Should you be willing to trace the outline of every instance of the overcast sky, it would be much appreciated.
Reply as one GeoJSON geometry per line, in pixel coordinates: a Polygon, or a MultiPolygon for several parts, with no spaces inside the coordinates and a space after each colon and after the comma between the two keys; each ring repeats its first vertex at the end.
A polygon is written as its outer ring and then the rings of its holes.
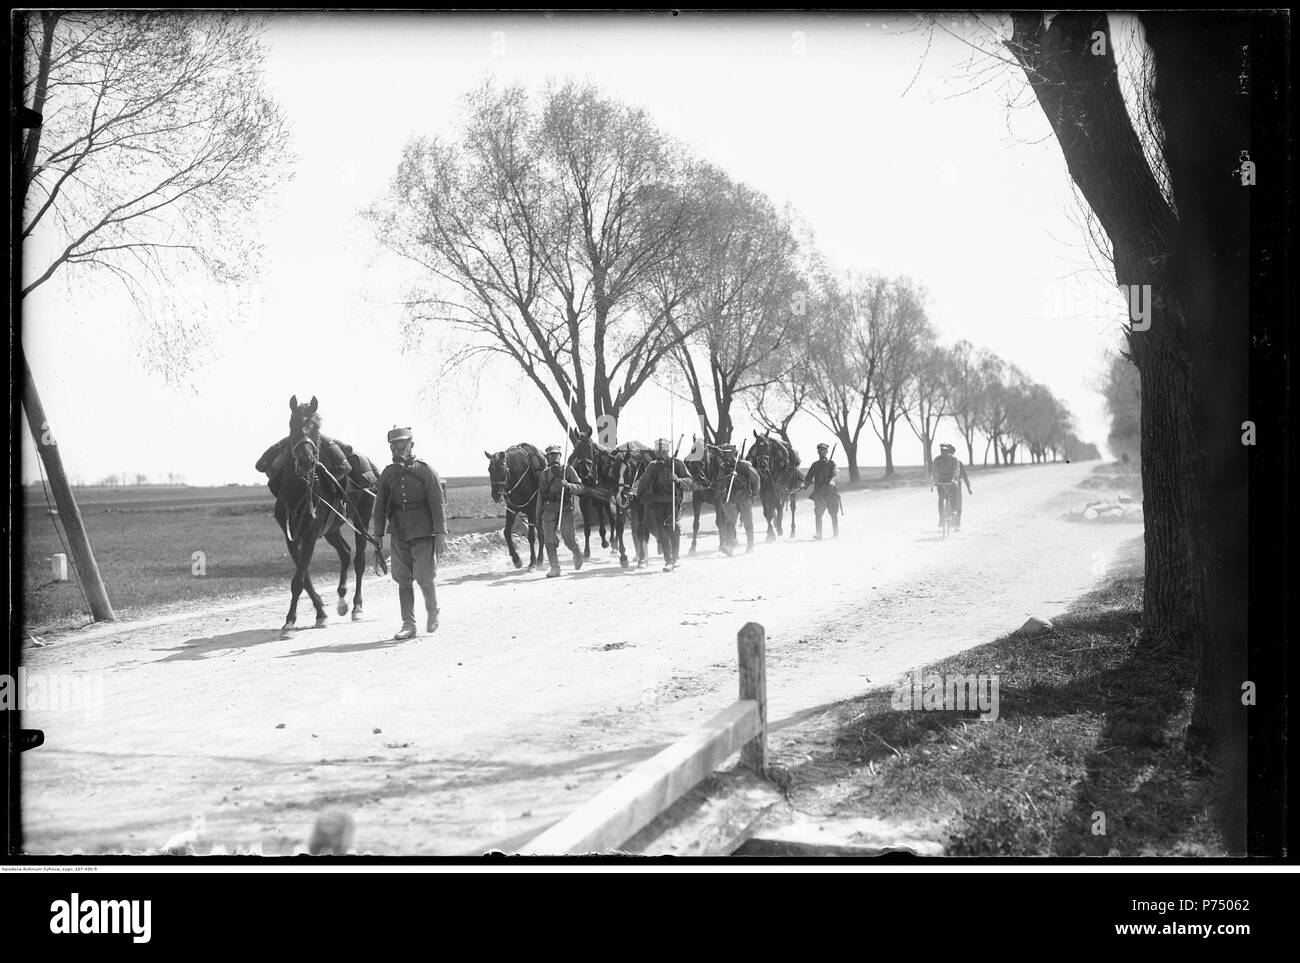
{"type": "MultiPolygon", "coordinates": [[[[1074,411],[1082,438],[1103,445],[1107,427],[1097,388],[1104,350],[1118,339],[1123,302],[1089,256],[1061,152],[1033,98],[1010,110],[1006,100],[1018,90],[997,82],[970,90],[981,57],[959,38],[967,29],[958,17],[930,43],[910,18],[873,16],[477,17],[320,14],[275,16],[267,29],[267,84],[287,115],[297,159],[294,176],[254,230],[266,248],[262,285],[231,302],[255,302],[261,309],[213,332],[210,356],[185,387],[171,387],[141,367],[128,305],[107,281],[89,276],[47,285],[25,305],[25,346],[69,472],[89,483],[114,472],[184,475],[191,485],[259,481],[252,465],[263,449],[286,432],[288,396],[319,396],[326,431],[386,460],[385,430],[394,423],[413,426],[417,450],[446,475],[485,474],[484,453],[523,440],[560,443],[561,432],[538,395],[505,366],[437,385],[438,339],[404,347],[398,309],[400,276],[356,213],[384,190],[409,135],[451,132],[457,100],[488,76],[538,89],[550,78],[590,79],[610,95],[644,108],[661,127],[701,156],[803,214],[825,256],[840,268],[912,275],[929,291],[928,312],[943,344],[963,338],[997,353],[1052,389],[1074,411]]],[[[690,406],[650,387],[636,397],[620,424],[620,439],[690,433],[690,406]]],[[[792,434],[805,455],[829,433],[803,417],[792,434]]],[[[920,463],[920,446],[905,426],[897,433],[896,463],[920,463]]],[[[883,464],[880,448],[867,427],[861,464],[883,464]]],[[[34,449],[24,428],[24,481],[36,478],[34,449]]],[[[739,430],[753,427],[742,410],[739,430]]]]}

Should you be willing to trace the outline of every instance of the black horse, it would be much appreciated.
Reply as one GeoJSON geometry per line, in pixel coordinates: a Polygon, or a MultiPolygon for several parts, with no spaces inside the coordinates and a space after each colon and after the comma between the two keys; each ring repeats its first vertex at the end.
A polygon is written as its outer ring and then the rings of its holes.
{"type": "MultiPolygon", "coordinates": [[[[616,537],[620,552],[623,552],[625,529],[631,532],[638,569],[647,565],[650,528],[644,505],[641,499],[629,500],[628,493],[633,483],[641,476],[654,458],[653,449],[635,441],[619,444],[613,451],[616,467],[616,497],[615,501],[616,537]]],[[[625,568],[628,564],[625,554],[621,554],[621,561],[625,568]]]]}
{"type": "Polygon", "coordinates": [[[719,454],[716,446],[700,444],[700,438],[693,438],[696,447],[703,447],[703,453],[700,458],[684,462],[695,484],[692,497],[693,525],[691,543],[688,554],[695,555],[699,528],[702,505],[711,505],[714,509],[719,538],[719,551],[723,543],[723,529],[719,507],[719,499],[712,486],[719,469],[719,454]]]}
{"type": "Polygon", "coordinates": [[[627,567],[628,561],[617,526],[613,504],[617,489],[618,467],[613,450],[593,441],[591,429],[581,432],[571,427],[570,436],[573,448],[567,464],[573,467],[583,485],[599,494],[595,495],[583,494],[579,495],[585,537],[584,558],[590,558],[590,537],[593,520],[598,526],[602,547],[609,548],[611,544],[606,532],[614,539],[614,548],[618,552],[621,566],[627,567]]]}
{"type": "Polygon", "coordinates": [[[522,561],[513,543],[512,532],[516,517],[522,514],[526,521],[530,556],[528,569],[543,567],[543,554],[537,514],[538,476],[546,461],[536,447],[526,443],[521,443],[494,454],[485,452],[489,462],[488,471],[491,484],[491,496],[494,502],[506,504],[506,519],[503,534],[512,562],[517,569],[522,567],[522,561]]]}
{"type": "Polygon", "coordinates": [[[795,534],[795,516],[798,493],[804,482],[805,475],[799,468],[799,456],[796,450],[781,440],[754,431],[755,440],[746,458],[758,472],[761,482],[761,498],[764,516],[767,526],[766,541],[771,542],[783,533],[783,518],[786,500],[789,504],[792,538],[795,534]]]}
{"type": "Polygon", "coordinates": [[[299,405],[295,395],[290,400],[289,457],[281,468],[275,512],[275,518],[283,533],[295,570],[291,585],[291,603],[280,638],[288,638],[296,628],[297,606],[304,587],[316,611],[315,629],[326,626],[327,617],[320,597],[311,581],[310,566],[317,540],[322,537],[337,550],[340,561],[337,613],[347,615],[349,607],[346,600],[349,566],[354,566],[356,583],[352,606],[352,620],[362,619],[362,584],[369,525],[374,504],[373,497],[363,490],[349,491],[347,479],[332,475],[319,460],[320,447],[318,401],[314,396],[308,404],[299,405]],[[355,552],[348,544],[342,532],[345,522],[354,530],[355,552]]]}

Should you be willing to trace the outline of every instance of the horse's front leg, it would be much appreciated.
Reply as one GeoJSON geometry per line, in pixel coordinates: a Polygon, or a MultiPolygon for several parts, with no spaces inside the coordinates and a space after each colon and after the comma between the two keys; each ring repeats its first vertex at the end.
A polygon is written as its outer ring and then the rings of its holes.
{"type": "Polygon", "coordinates": [[[583,521],[584,540],[583,559],[590,559],[590,538],[592,525],[591,516],[593,515],[591,498],[583,499],[582,507],[583,521]]]}
{"type": "Polygon", "coordinates": [[[693,519],[692,534],[690,547],[688,551],[688,555],[695,555],[697,550],[697,542],[700,520],[702,501],[697,493],[693,493],[692,501],[693,519]]]}
{"type": "Polygon", "coordinates": [[[366,566],[366,552],[368,544],[362,532],[366,530],[367,523],[363,522],[358,531],[354,536],[354,564],[355,586],[352,607],[352,621],[359,621],[363,616],[362,583],[366,566]]]}
{"type": "Polygon", "coordinates": [[[336,610],[340,616],[348,614],[349,605],[346,599],[348,586],[348,576],[353,560],[353,553],[340,529],[336,529],[325,536],[326,540],[337,552],[340,562],[340,575],[337,590],[338,600],[336,610]]]}
{"type": "Polygon", "coordinates": [[[776,535],[773,523],[773,518],[775,511],[773,504],[773,495],[770,487],[763,486],[760,493],[761,504],[766,526],[765,542],[771,542],[776,540],[776,535]]]}
{"type": "MultiPolygon", "coordinates": [[[[517,514],[513,509],[507,507],[506,518],[503,531],[503,536],[514,567],[518,569],[522,567],[522,562],[513,543],[513,527],[517,514]]],[[[530,566],[531,564],[531,532],[530,534],[530,566]]]]}
{"type": "Polygon", "coordinates": [[[792,539],[796,536],[796,509],[798,494],[796,491],[790,495],[789,507],[790,513],[791,530],[790,535],[792,539]]]}
{"type": "Polygon", "coordinates": [[[312,538],[308,544],[304,546],[300,554],[300,566],[303,572],[303,586],[313,604],[316,614],[314,628],[324,628],[327,623],[327,615],[321,598],[313,584],[310,571],[310,566],[315,548],[315,538],[312,538]]]}
{"type": "Polygon", "coordinates": [[[293,541],[286,536],[285,541],[291,558],[294,564],[294,574],[291,580],[291,601],[284,625],[282,627],[280,639],[289,638],[296,627],[297,607],[303,587],[303,568],[301,564],[297,547],[293,541]]]}

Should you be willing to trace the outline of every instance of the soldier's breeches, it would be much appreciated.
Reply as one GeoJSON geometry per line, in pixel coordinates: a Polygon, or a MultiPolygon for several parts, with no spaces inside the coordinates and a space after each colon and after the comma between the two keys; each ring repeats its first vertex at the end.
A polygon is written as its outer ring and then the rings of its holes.
{"type": "Polygon", "coordinates": [[[574,525],[573,512],[566,507],[562,522],[559,517],[559,507],[545,506],[541,517],[544,546],[557,547],[562,536],[565,546],[571,551],[578,551],[574,525]]]}
{"type": "Polygon", "coordinates": [[[675,523],[673,504],[666,502],[651,502],[646,505],[646,515],[651,533],[660,541],[666,561],[676,561],[680,529],[675,523]]]}
{"type": "Polygon", "coordinates": [[[394,581],[403,587],[410,587],[413,583],[421,585],[422,589],[432,589],[436,572],[436,563],[434,555],[434,538],[430,536],[404,540],[393,534],[391,538],[391,571],[394,581]]]}
{"type": "Polygon", "coordinates": [[[403,625],[415,625],[414,604],[414,588],[410,583],[403,585],[399,585],[399,608],[403,625]]]}

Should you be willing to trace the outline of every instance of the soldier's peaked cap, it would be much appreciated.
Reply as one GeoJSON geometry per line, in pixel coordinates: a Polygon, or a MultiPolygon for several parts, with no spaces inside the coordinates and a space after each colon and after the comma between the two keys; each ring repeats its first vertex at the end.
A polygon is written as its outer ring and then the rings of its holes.
{"type": "Polygon", "coordinates": [[[655,444],[656,451],[662,451],[667,452],[671,450],[670,446],[671,444],[668,438],[658,438],[655,444]]]}
{"type": "Polygon", "coordinates": [[[818,451],[828,451],[830,446],[825,443],[819,443],[816,447],[818,451]]]}
{"type": "Polygon", "coordinates": [[[412,433],[409,427],[404,428],[395,426],[387,432],[387,439],[390,444],[397,441],[412,440],[412,433]]]}
{"type": "Polygon", "coordinates": [[[561,447],[557,445],[551,445],[546,448],[545,453],[548,456],[552,454],[560,455],[562,451],[561,447]]]}
{"type": "Polygon", "coordinates": [[[955,451],[955,446],[951,444],[947,443],[941,443],[940,446],[941,451],[955,451]]]}

